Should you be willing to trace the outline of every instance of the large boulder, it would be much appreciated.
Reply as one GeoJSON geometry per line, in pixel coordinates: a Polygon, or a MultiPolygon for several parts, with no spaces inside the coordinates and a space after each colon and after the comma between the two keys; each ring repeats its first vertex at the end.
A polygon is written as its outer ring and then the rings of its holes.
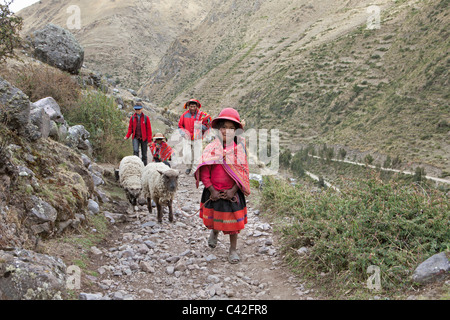
{"type": "Polygon", "coordinates": [[[71,32],[59,26],[52,24],[48,24],[43,29],[35,31],[29,39],[34,50],[34,56],[41,61],[55,67],[73,74],[77,74],[82,66],[84,58],[84,50],[78,42],[71,32]]]}
{"type": "Polygon", "coordinates": [[[66,266],[62,260],[58,258],[41,254],[31,251],[19,249],[11,251],[4,251],[0,250],[0,300],[61,300],[67,295],[66,286],[66,266]]]}

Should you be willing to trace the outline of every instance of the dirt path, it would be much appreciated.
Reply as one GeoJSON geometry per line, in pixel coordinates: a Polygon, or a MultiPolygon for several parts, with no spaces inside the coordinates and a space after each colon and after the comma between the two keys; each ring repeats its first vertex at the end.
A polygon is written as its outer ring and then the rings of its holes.
{"type": "Polygon", "coordinates": [[[82,288],[85,299],[112,299],[116,300],[131,299],[135,300],[152,299],[166,300],[181,299],[205,300],[212,299],[280,299],[287,300],[314,299],[314,293],[305,289],[301,280],[291,274],[283,263],[276,238],[271,225],[265,222],[252,205],[252,196],[248,200],[248,223],[239,236],[238,247],[241,262],[232,266],[228,261],[229,238],[220,233],[218,247],[212,249],[207,246],[207,239],[209,232],[203,225],[199,217],[188,218],[181,214],[181,210],[191,214],[197,210],[202,188],[196,189],[194,177],[184,175],[184,168],[179,168],[181,173],[174,207],[175,217],[174,223],[168,222],[168,213],[164,215],[163,224],[158,224],[156,220],[156,208],[151,215],[144,206],[139,207],[140,221],[132,218],[127,222],[113,224],[112,237],[91,250],[90,254],[92,262],[89,269],[96,271],[98,276],[88,276],[91,283],[90,288],[82,288]]]}

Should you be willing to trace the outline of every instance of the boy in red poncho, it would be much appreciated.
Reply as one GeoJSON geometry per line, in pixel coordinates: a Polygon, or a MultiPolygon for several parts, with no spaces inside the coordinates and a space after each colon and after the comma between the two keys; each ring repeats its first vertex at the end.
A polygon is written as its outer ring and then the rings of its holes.
{"type": "Polygon", "coordinates": [[[238,112],[231,108],[225,108],[212,122],[212,128],[220,130],[215,140],[206,146],[195,173],[197,188],[201,180],[204,186],[201,202],[200,216],[203,220],[204,225],[211,230],[207,245],[216,248],[219,231],[230,236],[229,262],[234,264],[240,261],[237,251],[237,241],[240,230],[244,229],[247,219],[246,196],[250,195],[249,170],[244,139],[236,135],[237,131],[243,129],[238,112]]]}
{"type": "Polygon", "coordinates": [[[173,152],[172,148],[167,144],[167,138],[165,138],[163,134],[157,132],[153,138],[153,141],[149,148],[153,157],[153,161],[156,162],[162,162],[171,167],[169,160],[171,160],[171,156],[173,152]]]}

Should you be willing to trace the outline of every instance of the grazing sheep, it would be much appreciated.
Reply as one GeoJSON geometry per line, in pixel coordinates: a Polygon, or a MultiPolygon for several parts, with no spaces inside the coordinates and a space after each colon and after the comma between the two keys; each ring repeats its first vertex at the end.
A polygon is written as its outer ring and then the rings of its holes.
{"type": "Polygon", "coordinates": [[[174,196],[178,186],[178,171],[172,169],[163,163],[149,163],[144,169],[142,175],[142,196],[147,199],[147,204],[149,212],[152,213],[151,199],[156,203],[157,211],[157,216],[158,222],[162,223],[162,206],[168,206],[169,210],[169,221],[173,223],[173,215],[172,204],[174,196]]]}
{"type": "Polygon", "coordinates": [[[140,158],[136,156],[125,156],[121,161],[119,167],[119,182],[121,187],[124,188],[127,198],[133,207],[137,205],[137,200],[141,193],[142,188],[141,183],[141,178],[142,172],[144,168],[144,164],[140,158]]]}

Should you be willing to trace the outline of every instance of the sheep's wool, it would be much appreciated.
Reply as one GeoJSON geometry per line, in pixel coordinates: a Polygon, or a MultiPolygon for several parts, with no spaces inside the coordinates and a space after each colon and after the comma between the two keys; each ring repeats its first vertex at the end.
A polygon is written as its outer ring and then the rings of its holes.
{"type": "Polygon", "coordinates": [[[144,169],[142,175],[142,196],[145,198],[149,198],[160,204],[166,204],[173,199],[176,190],[171,192],[166,189],[162,180],[161,175],[158,171],[165,172],[174,169],[172,169],[163,163],[149,163],[144,169]]]}
{"type": "Polygon", "coordinates": [[[119,180],[120,184],[123,188],[134,189],[141,189],[141,178],[142,172],[144,168],[144,164],[140,158],[136,156],[126,156],[121,160],[119,167],[119,180]]]}

